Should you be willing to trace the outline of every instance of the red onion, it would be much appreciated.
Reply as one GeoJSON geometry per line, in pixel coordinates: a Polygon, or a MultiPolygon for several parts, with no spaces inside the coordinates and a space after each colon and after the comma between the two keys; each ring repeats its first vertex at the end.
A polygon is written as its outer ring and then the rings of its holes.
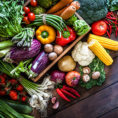
{"type": "Polygon", "coordinates": [[[64,81],[65,77],[65,73],[57,70],[54,70],[51,74],[51,80],[58,84],[58,83],[62,83],[64,81]]]}

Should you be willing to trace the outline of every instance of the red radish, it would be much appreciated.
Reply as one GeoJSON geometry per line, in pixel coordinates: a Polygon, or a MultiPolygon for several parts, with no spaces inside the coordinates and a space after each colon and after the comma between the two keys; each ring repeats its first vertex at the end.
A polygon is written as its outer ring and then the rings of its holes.
{"type": "Polygon", "coordinates": [[[92,25],[92,32],[96,35],[104,35],[107,31],[107,25],[104,21],[100,20],[101,21],[94,22],[92,25]]]}

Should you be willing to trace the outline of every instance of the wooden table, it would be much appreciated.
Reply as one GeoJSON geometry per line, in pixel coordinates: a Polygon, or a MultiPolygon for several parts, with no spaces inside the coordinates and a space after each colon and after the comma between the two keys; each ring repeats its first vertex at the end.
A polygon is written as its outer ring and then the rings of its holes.
{"type": "MultiPolygon", "coordinates": [[[[114,62],[112,66],[108,67],[105,68],[106,74],[106,80],[104,84],[100,87],[93,87],[92,89],[88,90],[84,89],[80,87],[77,88],[77,89],[80,93],[81,94],[81,98],[76,100],[74,100],[70,103],[68,103],[64,101],[61,99],[59,99],[60,103],[60,106],[58,110],[52,110],[51,106],[53,105],[49,104],[48,113],[48,118],[118,118],[118,52],[111,52],[111,54],[114,60],[114,62]]],[[[36,115],[35,118],[39,118],[39,115],[36,115]]],[[[113,35],[112,38],[113,39],[117,40],[116,39],[113,35]]]]}

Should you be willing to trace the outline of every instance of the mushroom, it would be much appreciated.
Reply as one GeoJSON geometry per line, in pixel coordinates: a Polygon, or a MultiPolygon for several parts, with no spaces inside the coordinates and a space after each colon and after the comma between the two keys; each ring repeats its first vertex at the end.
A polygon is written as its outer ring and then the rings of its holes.
{"type": "Polygon", "coordinates": [[[55,60],[57,58],[57,54],[55,52],[51,52],[51,54],[50,52],[48,56],[51,61],[55,60]]]}
{"type": "Polygon", "coordinates": [[[44,47],[45,52],[49,53],[53,51],[53,45],[51,44],[46,44],[44,47]]]}
{"type": "Polygon", "coordinates": [[[89,80],[90,82],[90,76],[88,74],[84,74],[82,77],[82,79],[86,84],[89,80]]]}
{"type": "Polygon", "coordinates": [[[100,76],[100,72],[98,71],[94,72],[92,74],[92,79],[98,79],[100,76]]]}
{"type": "Polygon", "coordinates": [[[84,67],[83,69],[83,73],[86,74],[90,74],[91,71],[89,67],[84,67]]]}
{"type": "Polygon", "coordinates": [[[63,47],[59,45],[55,45],[54,48],[54,52],[58,54],[59,56],[63,51],[63,47]]]}

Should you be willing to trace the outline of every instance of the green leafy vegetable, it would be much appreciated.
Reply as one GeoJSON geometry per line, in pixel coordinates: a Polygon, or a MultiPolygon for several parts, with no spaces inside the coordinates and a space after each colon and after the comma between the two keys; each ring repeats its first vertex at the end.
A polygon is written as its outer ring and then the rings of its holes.
{"type": "Polygon", "coordinates": [[[106,17],[106,15],[108,11],[107,4],[107,0],[74,0],[79,2],[81,6],[79,10],[76,11],[81,15],[79,16],[82,16],[83,17],[85,21],[89,24],[93,24],[92,23],[106,17]]]}
{"type": "Polygon", "coordinates": [[[24,118],[21,114],[17,112],[11,107],[5,103],[6,102],[0,99],[0,112],[1,112],[9,117],[6,118],[24,118]]]}
{"type": "MultiPolygon", "coordinates": [[[[82,81],[82,78],[79,83],[81,87],[83,87],[87,89],[93,88],[91,87],[98,85],[96,86],[101,86],[105,80],[105,77],[104,64],[96,57],[93,61],[89,66],[91,70],[92,71],[90,72],[99,71],[100,73],[101,74],[99,79],[95,80],[94,80],[91,78],[90,81],[86,83],[82,81]]],[[[83,75],[82,69],[84,68],[81,66],[79,67],[81,75],[83,75]]],[[[92,72],[90,75],[90,78],[92,74],[92,72]]]]}
{"type": "Polygon", "coordinates": [[[108,8],[109,6],[110,11],[114,11],[118,10],[118,0],[107,0],[108,8]]]}
{"type": "Polygon", "coordinates": [[[71,17],[67,20],[66,19],[66,24],[72,26],[73,26],[74,23],[78,18],[74,15],[71,17]]]}
{"type": "Polygon", "coordinates": [[[21,73],[27,73],[25,74],[29,75],[29,71],[31,68],[32,64],[29,63],[33,60],[31,59],[25,61],[24,62],[22,61],[18,64],[16,68],[13,69],[10,73],[16,76],[17,77],[19,77],[21,73]]]}
{"type": "Polygon", "coordinates": [[[81,36],[82,35],[89,31],[90,28],[84,20],[76,20],[73,25],[74,29],[77,33],[77,35],[81,36]]]}
{"type": "Polygon", "coordinates": [[[23,30],[12,38],[12,42],[16,44],[17,44],[18,47],[30,47],[31,45],[31,43],[33,39],[34,34],[34,30],[31,28],[24,28],[23,30]]]}
{"type": "Polygon", "coordinates": [[[9,38],[7,37],[12,37],[16,35],[18,33],[22,31],[22,27],[21,24],[24,12],[23,11],[23,5],[18,5],[18,0],[13,1],[15,0],[3,1],[1,0],[0,3],[0,37],[5,37],[9,38]]]}

